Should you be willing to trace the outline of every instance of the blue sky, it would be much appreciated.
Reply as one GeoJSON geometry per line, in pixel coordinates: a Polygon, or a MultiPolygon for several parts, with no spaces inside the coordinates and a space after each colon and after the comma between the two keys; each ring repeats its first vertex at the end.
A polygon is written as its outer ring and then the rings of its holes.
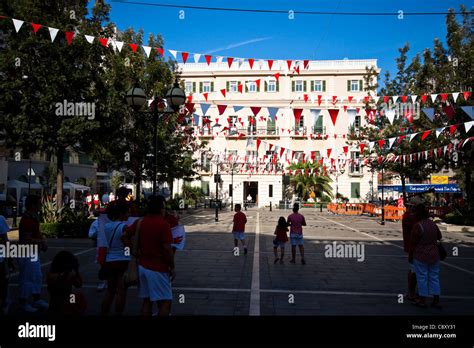
{"type": "MultiPolygon", "coordinates": [[[[376,58],[383,74],[386,70],[394,72],[396,68],[394,60],[398,55],[398,48],[409,42],[412,54],[433,46],[433,40],[437,37],[445,41],[446,30],[445,23],[445,16],[405,16],[401,20],[394,16],[344,16],[296,14],[294,19],[290,20],[286,14],[251,13],[212,11],[185,9],[183,20],[179,18],[179,9],[125,4],[106,0],[112,6],[111,19],[121,30],[131,26],[136,29],[143,28],[146,33],[161,33],[165,41],[165,48],[198,53],[210,53],[225,56],[266,59],[342,59],[346,57],[350,59],[376,58]]],[[[360,12],[397,12],[401,10],[408,12],[446,12],[450,7],[458,11],[460,4],[464,4],[469,8],[474,4],[473,0],[436,0],[432,1],[414,0],[407,1],[381,0],[264,0],[257,1],[243,0],[136,0],[143,2],[200,6],[303,11],[360,12]]]]}

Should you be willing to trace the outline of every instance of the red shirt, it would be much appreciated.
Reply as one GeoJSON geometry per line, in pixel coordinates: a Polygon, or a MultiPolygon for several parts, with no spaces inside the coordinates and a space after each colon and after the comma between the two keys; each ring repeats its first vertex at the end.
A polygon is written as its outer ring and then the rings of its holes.
{"type": "Polygon", "coordinates": [[[232,232],[245,232],[245,225],[247,221],[246,216],[243,212],[239,211],[234,215],[233,222],[233,228],[232,232]]]}
{"type": "Polygon", "coordinates": [[[402,229],[403,237],[404,251],[408,253],[410,250],[411,233],[413,229],[414,226],[418,223],[418,219],[415,215],[408,211],[406,211],[403,216],[402,219],[402,229]]]}
{"type": "Polygon", "coordinates": [[[166,213],[165,217],[166,223],[167,221],[170,226],[170,228],[172,228],[178,225],[179,223],[178,219],[172,214],[166,213]]]}
{"type": "MultiPolygon", "coordinates": [[[[166,221],[161,215],[153,215],[151,216],[145,216],[142,221],[140,226],[139,247],[139,264],[143,267],[156,272],[168,272],[171,265],[168,262],[167,256],[164,248],[166,244],[171,245],[173,241],[170,225],[166,221]]],[[[128,227],[127,228],[127,233],[133,236],[136,232],[138,220],[128,227]]]]}
{"type": "Polygon", "coordinates": [[[276,240],[281,242],[285,242],[288,241],[288,235],[287,237],[288,228],[281,227],[277,226],[275,230],[276,240]]]}
{"type": "Polygon", "coordinates": [[[30,243],[32,239],[42,239],[42,235],[40,231],[40,227],[38,218],[29,214],[30,213],[25,213],[22,217],[19,224],[19,241],[21,244],[30,243]]]}

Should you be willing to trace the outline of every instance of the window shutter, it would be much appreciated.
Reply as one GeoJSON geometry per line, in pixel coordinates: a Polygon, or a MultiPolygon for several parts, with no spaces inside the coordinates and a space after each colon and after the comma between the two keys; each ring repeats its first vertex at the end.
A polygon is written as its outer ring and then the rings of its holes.
{"type": "Polygon", "coordinates": [[[351,91],[351,81],[349,80],[347,80],[347,91],[351,91]]]}
{"type": "Polygon", "coordinates": [[[326,89],[326,82],[327,81],[323,80],[322,91],[324,91],[325,93],[326,89]]]}
{"type": "Polygon", "coordinates": [[[314,125],[318,128],[322,128],[323,126],[323,116],[320,114],[317,119],[316,121],[316,125],[314,125]]]}
{"type": "Polygon", "coordinates": [[[314,85],[315,81],[313,79],[311,82],[311,88],[310,89],[312,93],[314,90],[314,85]]]}
{"type": "Polygon", "coordinates": [[[359,91],[363,91],[363,80],[359,80],[359,91]]]}
{"type": "Polygon", "coordinates": [[[214,92],[214,82],[211,82],[211,92],[214,92]]]}
{"type": "Polygon", "coordinates": [[[276,90],[278,93],[279,89],[279,82],[277,79],[276,84],[276,90]]]}
{"type": "Polygon", "coordinates": [[[306,92],[307,90],[307,81],[303,81],[303,91],[306,92]]]}
{"type": "Polygon", "coordinates": [[[202,93],[203,91],[203,82],[199,82],[199,93],[202,93]]]}
{"type": "Polygon", "coordinates": [[[245,92],[248,92],[248,81],[245,81],[245,92]]]}
{"type": "Polygon", "coordinates": [[[295,92],[295,81],[292,81],[292,92],[295,92]]]}
{"type": "Polygon", "coordinates": [[[228,80],[226,83],[226,91],[229,92],[229,89],[230,83],[228,80]]]}
{"type": "Polygon", "coordinates": [[[264,91],[267,92],[268,88],[266,80],[264,83],[264,91]]]}
{"type": "Polygon", "coordinates": [[[193,82],[193,89],[192,87],[193,93],[196,92],[196,82],[193,82]]]}

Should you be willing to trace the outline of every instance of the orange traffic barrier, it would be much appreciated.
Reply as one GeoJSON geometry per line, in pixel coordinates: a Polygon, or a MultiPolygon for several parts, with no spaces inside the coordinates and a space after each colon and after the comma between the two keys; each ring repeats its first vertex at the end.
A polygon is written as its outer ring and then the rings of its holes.
{"type": "Polygon", "coordinates": [[[384,207],[384,216],[385,220],[397,221],[402,219],[403,215],[405,211],[405,208],[400,208],[393,206],[392,206],[389,205],[384,207]]]}

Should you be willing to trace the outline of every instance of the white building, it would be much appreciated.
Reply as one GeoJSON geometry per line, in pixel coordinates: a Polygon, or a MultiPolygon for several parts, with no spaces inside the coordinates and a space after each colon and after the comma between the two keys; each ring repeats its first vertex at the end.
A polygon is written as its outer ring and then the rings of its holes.
{"type": "MultiPolygon", "coordinates": [[[[283,198],[284,180],[282,169],[286,170],[290,162],[323,158],[323,162],[333,181],[332,185],[334,193],[338,192],[353,202],[365,201],[369,197],[372,186],[377,187],[377,176],[373,174],[358,161],[360,148],[346,139],[352,122],[355,129],[365,123],[364,92],[364,76],[367,67],[374,66],[378,71],[376,59],[358,60],[345,60],[309,61],[305,68],[303,62],[292,62],[289,70],[287,61],[274,61],[270,71],[267,61],[256,61],[251,69],[248,61],[234,61],[230,68],[227,62],[178,64],[187,95],[192,95],[197,123],[195,128],[196,136],[207,143],[205,151],[196,155],[200,163],[201,181],[192,184],[200,187],[209,197],[214,198],[216,187],[214,180],[218,160],[222,180],[219,186],[219,197],[229,202],[232,190],[234,203],[242,203],[250,195],[253,201],[260,207],[278,203],[283,198]],[[339,109],[335,125],[333,125],[328,109],[339,109]],[[298,123],[294,109],[303,109],[298,123]],[[267,108],[278,108],[274,121],[270,116],[275,110],[267,108]],[[231,175],[230,164],[235,162],[234,176],[231,175]],[[250,107],[262,107],[259,111],[250,107]]],[[[179,188],[182,183],[177,181],[175,187],[179,188]]]]}

